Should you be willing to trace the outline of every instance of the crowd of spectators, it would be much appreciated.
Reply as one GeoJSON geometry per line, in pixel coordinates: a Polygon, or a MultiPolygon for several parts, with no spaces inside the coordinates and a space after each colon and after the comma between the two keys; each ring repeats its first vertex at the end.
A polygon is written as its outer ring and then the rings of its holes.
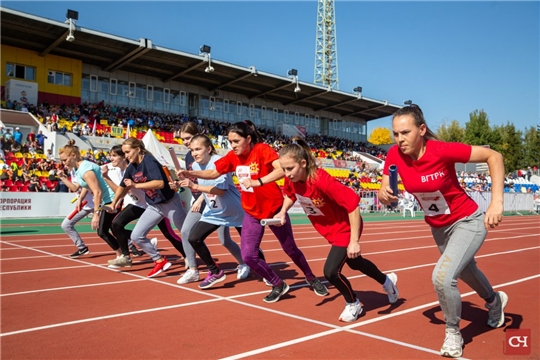
{"type": "MultiPolygon", "coordinates": [[[[224,148],[228,146],[226,136],[230,123],[192,117],[182,114],[166,114],[143,110],[105,104],[104,102],[54,106],[46,101],[36,106],[31,105],[23,109],[20,104],[6,103],[6,107],[18,110],[31,112],[51,131],[64,134],[69,131],[78,136],[87,136],[91,135],[113,137],[109,128],[113,126],[123,128],[128,127],[133,131],[145,131],[149,129],[158,132],[170,132],[172,138],[180,140],[180,128],[186,121],[195,121],[202,132],[212,138],[216,146],[224,148]]],[[[353,161],[357,164],[349,169],[348,175],[337,176],[341,182],[357,191],[376,190],[382,177],[382,170],[375,167],[366,167],[357,153],[368,154],[381,160],[385,160],[386,150],[365,143],[327,136],[310,134],[305,137],[316,158],[353,161]]],[[[0,159],[5,160],[4,152],[24,154],[25,163],[21,167],[8,169],[5,163],[2,167],[9,172],[11,180],[29,184],[32,171],[39,170],[45,165],[50,175],[48,180],[54,184],[55,171],[64,171],[61,164],[56,164],[52,155],[41,158],[45,136],[41,131],[37,134],[33,131],[23,140],[18,127],[13,133],[0,127],[0,159]]],[[[478,191],[490,191],[491,182],[488,175],[480,173],[463,173],[457,173],[461,185],[467,192],[478,191]]],[[[529,182],[531,175],[538,172],[537,166],[508,174],[505,191],[533,192],[537,190],[532,186],[518,186],[516,191],[516,184],[524,184],[523,179],[529,182]]],[[[278,151],[289,142],[289,137],[267,128],[259,128],[265,142],[278,151]]],[[[87,149],[82,151],[84,157],[101,165],[109,162],[106,153],[102,150],[87,149]]],[[[46,191],[45,186],[34,184],[31,188],[46,191]]],[[[56,185],[53,189],[61,191],[56,185]]],[[[20,161],[10,163],[17,165],[20,161]]]]}

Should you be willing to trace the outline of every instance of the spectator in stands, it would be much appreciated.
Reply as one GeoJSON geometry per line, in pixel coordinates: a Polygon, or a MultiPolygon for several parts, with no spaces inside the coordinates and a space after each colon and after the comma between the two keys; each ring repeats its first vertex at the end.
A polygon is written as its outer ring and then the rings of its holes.
{"type": "Polygon", "coordinates": [[[488,325],[496,329],[505,323],[504,309],[509,297],[502,291],[496,292],[482,272],[478,269],[474,257],[486,238],[488,229],[496,227],[502,221],[503,205],[504,165],[502,156],[497,152],[485,147],[438,141],[437,137],[427,126],[423,113],[419,107],[413,104],[402,108],[394,113],[392,123],[393,136],[397,145],[392,147],[387,154],[379,196],[379,200],[383,205],[398,201],[389,184],[389,166],[395,163],[406,190],[416,196],[425,213],[425,221],[430,225],[433,236],[441,255],[433,272],[432,279],[446,323],[446,336],[440,351],[441,356],[452,357],[461,357],[464,342],[460,332],[460,326],[462,302],[457,285],[459,278],[471,287],[479,296],[485,300],[488,311],[488,325]],[[455,167],[459,163],[488,163],[493,189],[490,204],[484,215],[477,205],[458,185],[455,167]]]}
{"type": "Polygon", "coordinates": [[[7,128],[5,134],[4,133],[4,138],[7,140],[9,140],[13,138],[13,134],[11,133],[11,129],[7,128]]]}
{"type": "Polygon", "coordinates": [[[11,171],[11,167],[7,164],[6,163],[2,163],[1,165],[0,163],[0,180],[9,180],[10,178],[11,171]]]}
{"type": "Polygon", "coordinates": [[[22,145],[22,133],[20,128],[18,127],[16,127],[14,132],[13,133],[13,138],[17,144],[22,145]]]}
{"type": "Polygon", "coordinates": [[[43,149],[44,147],[44,141],[48,138],[44,135],[42,130],[40,130],[38,134],[37,133],[36,138],[39,148],[43,149]]]}
{"type": "Polygon", "coordinates": [[[54,162],[55,158],[54,153],[53,155],[51,148],[50,150],[49,148],[46,152],[46,156],[47,160],[53,160],[54,162]]]}
{"type": "Polygon", "coordinates": [[[6,102],[6,108],[12,110],[14,107],[14,105],[12,101],[10,100],[12,99],[8,99],[6,102]]]}
{"type": "Polygon", "coordinates": [[[36,134],[34,129],[33,128],[27,136],[26,139],[28,143],[29,143],[33,142],[36,138],[36,134]]]}
{"type": "Polygon", "coordinates": [[[38,192],[40,188],[41,185],[38,177],[36,174],[32,174],[29,183],[29,191],[34,192],[38,192]]]}

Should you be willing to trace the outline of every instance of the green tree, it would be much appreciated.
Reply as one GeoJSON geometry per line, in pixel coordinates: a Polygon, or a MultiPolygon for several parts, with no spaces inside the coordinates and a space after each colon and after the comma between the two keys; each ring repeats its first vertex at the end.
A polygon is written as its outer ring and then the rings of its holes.
{"type": "Polygon", "coordinates": [[[521,168],[522,166],[523,157],[524,153],[522,137],[522,132],[515,128],[514,124],[509,122],[500,128],[500,132],[502,139],[501,147],[500,151],[504,158],[504,163],[506,172],[514,171],[521,168]]]}
{"type": "Polygon", "coordinates": [[[437,131],[437,135],[439,139],[448,142],[463,142],[464,138],[465,130],[462,128],[457,120],[452,120],[449,126],[444,123],[439,127],[437,131]]]}
{"type": "Polygon", "coordinates": [[[463,141],[464,142],[470,145],[492,145],[490,141],[492,137],[492,132],[489,125],[489,119],[487,113],[482,110],[476,110],[470,114],[470,119],[465,125],[465,133],[463,141]]]}
{"type": "Polygon", "coordinates": [[[524,167],[527,166],[540,165],[540,124],[536,128],[532,126],[525,129],[524,140],[524,150],[522,166],[524,167]]]}
{"type": "Polygon", "coordinates": [[[375,145],[388,144],[389,144],[393,143],[393,139],[391,135],[391,131],[387,128],[380,127],[376,127],[371,133],[368,139],[369,142],[375,145]]]}

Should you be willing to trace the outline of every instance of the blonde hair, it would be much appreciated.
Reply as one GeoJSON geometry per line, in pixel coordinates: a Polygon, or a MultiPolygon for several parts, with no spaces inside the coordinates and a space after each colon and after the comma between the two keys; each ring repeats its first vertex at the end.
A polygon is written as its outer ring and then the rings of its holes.
{"type": "Polygon", "coordinates": [[[66,156],[68,156],[74,153],[77,160],[81,160],[82,159],[80,151],[78,146],[74,145],[65,145],[65,146],[59,149],[59,154],[64,154],[65,152],[66,156]]]}

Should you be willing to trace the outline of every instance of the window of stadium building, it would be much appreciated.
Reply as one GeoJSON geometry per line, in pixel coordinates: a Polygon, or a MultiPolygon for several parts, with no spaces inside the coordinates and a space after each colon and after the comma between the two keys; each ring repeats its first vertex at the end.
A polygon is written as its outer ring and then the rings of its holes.
{"type": "Polygon", "coordinates": [[[30,66],[23,65],[12,63],[6,63],[6,77],[21,79],[35,81],[35,68],[30,66]]]}
{"type": "Polygon", "coordinates": [[[49,70],[47,79],[49,84],[52,84],[66,86],[71,86],[72,84],[72,75],[70,74],[57,71],[49,70]]]}

